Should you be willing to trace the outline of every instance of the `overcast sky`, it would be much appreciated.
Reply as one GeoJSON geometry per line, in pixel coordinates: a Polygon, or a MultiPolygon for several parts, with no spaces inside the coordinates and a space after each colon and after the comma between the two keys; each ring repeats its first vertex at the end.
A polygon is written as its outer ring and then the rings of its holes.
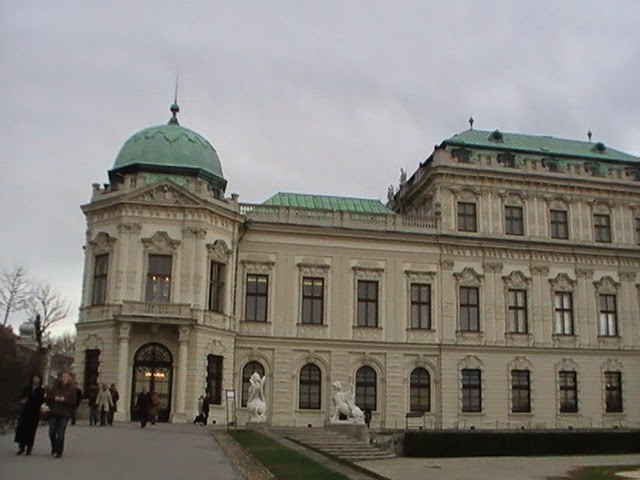
{"type": "Polygon", "coordinates": [[[61,329],[71,329],[79,307],[85,222],[79,206],[90,199],[91,183],[104,181],[122,144],[134,131],[169,120],[176,71],[180,70],[180,123],[204,135],[218,149],[229,193],[238,192],[242,202],[260,202],[278,191],[333,194],[385,199],[388,184],[397,184],[400,167],[412,172],[440,141],[468,128],[467,117],[474,115],[476,128],[585,139],[588,128],[594,132],[594,140],[636,155],[640,154],[640,1],[633,1],[370,1],[119,1],[89,2],[0,0],[0,158],[2,169],[0,196],[0,269],[24,264],[34,279],[55,284],[72,303],[71,314],[61,329]]]}

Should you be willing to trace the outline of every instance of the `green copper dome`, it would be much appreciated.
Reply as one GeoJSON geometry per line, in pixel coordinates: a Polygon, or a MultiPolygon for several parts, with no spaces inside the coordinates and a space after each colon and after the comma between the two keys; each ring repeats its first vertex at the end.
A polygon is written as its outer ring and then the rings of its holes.
{"type": "Polygon", "coordinates": [[[196,176],[206,179],[217,188],[223,191],[226,185],[226,181],[223,176],[220,160],[214,148],[204,137],[193,131],[179,125],[174,115],[167,125],[160,125],[147,128],[136,133],[126,141],[118,154],[109,176],[112,183],[117,183],[119,175],[134,172],[164,173],[174,175],[196,176]]]}

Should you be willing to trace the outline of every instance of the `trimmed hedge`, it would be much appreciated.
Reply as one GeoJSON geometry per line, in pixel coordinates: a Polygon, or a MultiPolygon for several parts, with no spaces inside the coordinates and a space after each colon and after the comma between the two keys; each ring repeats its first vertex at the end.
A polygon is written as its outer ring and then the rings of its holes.
{"type": "Polygon", "coordinates": [[[533,456],[556,455],[603,454],[640,453],[640,430],[599,430],[523,431],[457,430],[455,431],[427,431],[405,432],[404,441],[404,455],[408,457],[464,457],[487,456],[533,456]]]}

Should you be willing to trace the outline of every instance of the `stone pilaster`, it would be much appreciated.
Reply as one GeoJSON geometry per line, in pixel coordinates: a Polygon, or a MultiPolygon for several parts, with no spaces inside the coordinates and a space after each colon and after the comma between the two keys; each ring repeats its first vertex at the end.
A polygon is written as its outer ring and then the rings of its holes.
{"type": "Polygon", "coordinates": [[[186,421],[185,407],[188,360],[188,353],[189,339],[191,328],[189,327],[179,327],[179,345],[176,388],[177,386],[176,399],[176,407],[172,415],[172,423],[181,423],[186,421]]]}
{"type": "Polygon", "coordinates": [[[125,421],[129,420],[129,401],[130,397],[129,386],[130,371],[129,364],[129,351],[131,324],[127,322],[120,323],[118,334],[119,343],[118,354],[118,361],[117,388],[120,395],[118,410],[114,418],[119,421],[125,421]]]}

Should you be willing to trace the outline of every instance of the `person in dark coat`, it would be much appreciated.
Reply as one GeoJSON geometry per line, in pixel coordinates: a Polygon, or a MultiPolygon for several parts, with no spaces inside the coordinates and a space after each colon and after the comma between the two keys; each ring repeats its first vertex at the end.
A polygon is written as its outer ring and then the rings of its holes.
{"type": "Polygon", "coordinates": [[[206,426],[208,422],[208,419],[210,411],[211,398],[209,394],[207,393],[204,398],[203,401],[203,424],[206,426]]]}
{"type": "Polygon", "coordinates": [[[98,394],[100,390],[98,385],[94,384],[89,387],[87,394],[89,410],[89,416],[90,426],[97,426],[99,423],[99,413],[97,401],[98,394]]]}
{"type": "Polygon", "coordinates": [[[26,455],[31,455],[37,429],[40,418],[41,409],[45,396],[45,392],[42,386],[42,378],[39,374],[32,375],[31,384],[24,388],[20,397],[20,401],[23,405],[15,433],[15,441],[19,447],[16,455],[22,455],[26,451],[26,455]]]}
{"type": "Polygon", "coordinates": [[[112,383],[109,389],[110,392],[112,397],[112,405],[110,409],[109,414],[108,424],[112,426],[113,424],[115,412],[117,411],[117,403],[119,399],[119,393],[116,388],[115,384],[112,383]]]}
{"type": "Polygon", "coordinates": [[[77,411],[81,403],[83,397],[83,393],[79,386],[77,382],[74,382],[74,387],[76,390],[76,404],[73,410],[72,416],[71,419],[71,425],[76,425],[77,415],[77,411]]]}
{"type": "Polygon", "coordinates": [[[143,388],[137,398],[136,405],[136,409],[140,420],[141,428],[145,428],[149,419],[150,403],[150,397],[145,388],[143,388]]]}
{"type": "Polygon", "coordinates": [[[72,414],[77,401],[76,389],[71,382],[71,376],[67,371],[59,373],[57,383],[47,392],[46,401],[50,409],[49,428],[49,435],[51,443],[51,453],[57,458],[61,458],[64,448],[64,443],[67,424],[72,414]]]}
{"type": "Polygon", "coordinates": [[[368,429],[370,426],[372,418],[372,412],[370,408],[368,407],[366,407],[364,411],[364,421],[368,429]]]}

